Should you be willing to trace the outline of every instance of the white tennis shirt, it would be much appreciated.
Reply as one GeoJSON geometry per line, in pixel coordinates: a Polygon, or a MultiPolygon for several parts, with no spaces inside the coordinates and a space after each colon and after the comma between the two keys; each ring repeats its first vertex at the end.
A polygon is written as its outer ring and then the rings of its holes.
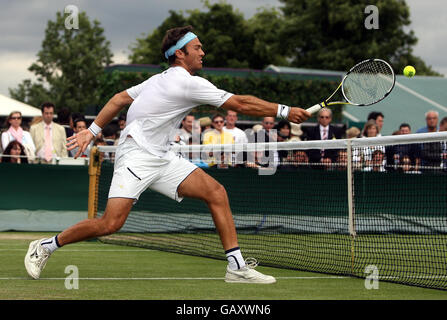
{"type": "Polygon", "coordinates": [[[126,90],[130,97],[134,100],[130,106],[127,115],[127,124],[120,137],[119,146],[123,143],[129,134],[138,145],[154,155],[161,157],[168,157],[167,153],[170,148],[170,141],[175,135],[184,117],[196,106],[205,104],[219,107],[229,99],[233,94],[219,89],[207,80],[198,76],[193,76],[182,67],[176,66],[151,77],[140,84],[126,90]]]}

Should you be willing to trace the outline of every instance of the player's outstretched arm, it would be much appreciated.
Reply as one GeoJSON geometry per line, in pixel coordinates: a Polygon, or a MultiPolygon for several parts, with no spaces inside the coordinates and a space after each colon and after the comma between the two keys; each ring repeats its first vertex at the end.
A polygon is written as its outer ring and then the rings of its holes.
{"type": "MultiPolygon", "coordinates": [[[[260,117],[265,117],[269,116],[274,117],[281,117],[279,108],[281,108],[279,104],[266,101],[253,96],[245,95],[232,95],[222,106],[222,108],[235,111],[243,114],[260,117]]],[[[290,121],[295,123],[299,123],[303,122],[309,118],[311,114],[305,110],[297,107],[291,107],[286,118],[290,121]]],[[[284,106],[288,108],[290,107],[284,106]]]]}
{"type": "Polygon", "coordinates": [[[75,135],[72,136],[67,139],[67,149],[68,151],[72,150],[78,146],[78,151],[74,158],[76,158],[80,155],[86,150],[88,146],[95,136],[92,132],[98,131],[96,134],[103,128],[126,106],[132,103],[133,99],[130,97],[126,91],[122,91],[122,92],[115,94],[106,104],[102,109],[92,124],[89,129],[83,130],[75,135]]]}

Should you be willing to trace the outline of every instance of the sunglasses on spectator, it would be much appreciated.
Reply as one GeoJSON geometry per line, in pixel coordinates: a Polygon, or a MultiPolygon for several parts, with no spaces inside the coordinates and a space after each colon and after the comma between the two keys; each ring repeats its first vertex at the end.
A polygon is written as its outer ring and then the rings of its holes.
{"type": "Polygon", "coordinates": [[[16,120],[20,120],[21,119],[20,115],[19,117],[12,117],[9,119],[16,120]]]}
{"type": "Polygon", "coordinates": [[[221,120],[218,120],[214,121],[214,123],[222,123],[225,121],[221,120]]]}
{"type": "Polygon", "coordinates": [[[320,118],[324,119],[328,119],[331,117],[327,116],[320,116],[320,118]]]}
{"type": "Polygon", "coordinates": [[[275,123],[273,122],[264,122],[264,124],[268,125],[272,125],[275,123]]]}

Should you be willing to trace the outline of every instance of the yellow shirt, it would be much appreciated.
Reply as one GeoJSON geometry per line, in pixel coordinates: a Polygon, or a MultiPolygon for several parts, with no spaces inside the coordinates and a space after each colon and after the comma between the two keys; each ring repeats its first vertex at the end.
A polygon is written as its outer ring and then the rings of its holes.
{"type": "MultiPolygon", "coordinates": [[[[223,131],[220,133],[216,130],[211,130],[204,133],[203,144],[234,144],[234,139],[232,134],[228,132],[223,131]]],[[[209,159],[209,166],[213,166],[218,162],[224,163],[231,164],[232,159],[231,155],[226,155],[222,154],[222,155],[217,157],[218,159],[217,161],[215,155],[212,155],[209,159]]]]}

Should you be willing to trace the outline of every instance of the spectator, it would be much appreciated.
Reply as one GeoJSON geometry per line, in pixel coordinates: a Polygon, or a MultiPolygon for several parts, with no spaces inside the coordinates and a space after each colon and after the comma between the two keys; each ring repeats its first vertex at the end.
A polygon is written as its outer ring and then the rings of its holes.
{"type": "Polygon", "coordinates": [[[237,120],[238,122],[237,112],[228,109],[227,114],[225,120],[226,120],[226,124],[223,129],[226,133],[227,132],[231,133],[234,139],[234,143],[238,144],[243,143],[248,143],[248,140],[246,135],[244,131],[237,127],[236,126],[237,120]]]}
{"type": "MultiPolygon", "coordinates": [[[[204,132],[203,139],[203,144],[234,144],[234,139],[231,133],[223,131],[224,123],[224,118],[221,114],[217,114],[212,117],[212,124],[214,129],[204,132]]],[[[219,157],[217,154],[217,160],[215,155],[211,153],[210,155],[212,158],[209,166],[215,165],[217,163],[222,167],[224,167],[232,161],[232,156],[228,153],[221,153],[219,157]]]]}
{"type": "MultiPolygon", "coordinates": [[[[372,166],[373,156],[374,151],[379,150],[385,154],[385,146],[369,146],[367,147],[357,148],[353,150],[353,160],[354,166],[358,169],[362,167],[366,167],[367,168],[372,166]]],[[[362,131],[362,138],[371,138],[376,137],[379,132],[379,129],[376,121],[371,119],[367,121],[362,131]]],[[[384,161],[383,165],[387,164],[384,161]]]]}
{"type": "Polygon", "coordinates": [[[116,134],[117,134],[117,139],[118,139],[120,135],[122,130],[124,130],[126,123],[127,117],[125,113],[122,113],[118,118],[118,124],[119,128],[116,134]]]}
{"type": "Polygon", "coordinates": [[[201,132],[204,133],[204,132],[212,129],[212,121],[210,117],[203,117],[199,119],[200,126],[201,128],[201,132]]]}
{"type": "Polygon", "coordinates": [[[421,172],[414,168],[412,164],[412,161],[408,155],[405,155],[401,157],[399,165],[399,171],[406,173],[420,174],[421,172]]]}
{"type": "MultiPolygon", "coordinates": [[[[196,165],[201,168],[208,168],[209,166],[209,164],[202,160],[201,157],[200,152],[189,152],[187,159],[196,165]]],[[[193,140],[191,136],[188,141],[188,145],[193,145],[193,140]]]]}
{"type": "Polygon", "coordinates": [[[427,112],[426,111],[425,118],[426,122],[426,126],[419,129],[418,129],[416,133],[420,133],[437,132],[438,130],[438,123],[439,113],[436,111],[431,110],[427,112]]]}
{"type": "MultiPolygon", "coordinates": [[[[399,144],[395,145],[392,145],[385,148],[387,163],[387,168],[390,170],[396,169],[401,163],[401,159],[405,156],[408,156],[411,162],[412,167],[414,167],[417,171],[421,163],[420,154],[420,144],[399,144]]],[[[406,123],[402,123],[399,127],[399,134],[403,135],[407,134],[411,134],[411,126],[406,123]]]]}
{"type": "Polygon", "coordinates": [[[26,131],[21,127],[22,121],[22,116],[21,112],[17,111],[12,111],[9,115],[6,120],[6,124],[7,130],[2,133],[1,137],[2,147],[5,151],[7,147],[12,141],[17,141],[21,144],[25,151],[25,153],[29,158],[30,162],[34,160],[35,154],[36,149],[32,138],[30,133],[26,131]]]}
{"type": "MultiPolygon", "coordinates": [[[[78,118],[74,120],[74,134],[76,134],[85,129],[87,129],[87,127],[86,120],[82,118],[78,117],[78,118]]],[[[82,157],[88,157],[90,150],[91,146],[90,146],[79,156],[82,157]]],[[[69,155],[70,157],[74,157],[78,151],[78,150],[77,146],[75,149],[69,151],[69,155]]]]}
{"type": "Polygon", "coordinates": [[[57,123],[61,125],[65,128],[66,133],[66,137],[68,137],[72,136],[74,132],[73,128],[74,126],[73,121],[70,110],[67,108],[62,108],[57,114],[57,123]]]}
{"type": "Polygon", "coordinates": [[[117,132],[119,131],[119,127],[117,125],[110,123],[109,124],[105,126],[103,130],[102,129],[103,138],[107,145],[115,145],[115,143],[117,139],[117,132]]]}
{"type": "Polygon", "coordinates": [[[308,156],[306,152],[302,150],[291,150],[288,154],[286,161],[281,164],[280,169],[293,169],[297,170],[305,169],[309,168],[309,160],[308,156]]]}
{"type": "Polygon", "coordinates": [[[384,116],[381,112],[373,111],[368,116],[367,121],[372,120],[374,120],[377,125],[378,131],[377,135],[376,136],[380,137],[381,135],[380,131],[381,132],[384,122],[384,116]]]}
{"type": "MultiPolygon", "coordinates": [[[[348,156],[347,155],[347,150],[346,150],[343,149],[338,151],[337,161],[336,165],[337,165],[336,169],[338,170],[342,170],[343,171],[347,169],[348,156]]],[[[360,133],[360,130],[359,131],[360,133]]]]}
{"type": "Polygon", "coordinates": [[[26,155],[24,146],[17,140],[13,140],[8,144],[3,153],[3,155],[0,162],[5,163],[28,163],[27,155],[26,155]]]}
{"type": "Polygon", "coordinates": [[[64,127],[53,122],[54,110],[54,105],[50,102],[44,102],[41,107],[43,121],[32,126],[31,127],[30,132],[36,147],[36,154],[43,162],[50,163],[54,157],[67,157],[68,155],[66,145],[66,135],[64,127]]]}
{"type": "Polygon", "coordinates": [[[178,138],[176,138],[176,142],[177,142],[183,145],[187,145],[190,138],[192,138],[193,130],[193,124],[195,119],[194,115],[190,114],[189,114],[182,120],[182,124],[181,127],[179,131],[178,138]]]}
{"type": "Polygon", "coordinates": [[[360,129],[356,127],[352,127],[347,130],[346,131],[346,138],[349,139],[355,138],[359,138],[361,133],[360,129]]]}
{"type": "MultiPolygon", "coordinates": [[[[441,142],[442,162],[443,171],[447,171],[447,143],[446,141],[442,141],[444,142],[441,142]]],[[[445,117],[440,121],[439,131],[447,131],[447,117],[445,117]]]]}
{"type": "MultiPolygon", "coordinates": [[[[226,119],[226,124],[223,129],[226,132],[232,134],[235,144],[239,144],[248,143],[248,139],[246,133],[242,130],[236,126],[238,119],[237,112],[228,109],[225,121],[226,119]]],[[[246,153],[241,152],[239,153],[232,153],[232,163],[238,165],[245,162],[247,158],[246,153]]]]}
{"type": "MultiPolygon", "coordinates": [[[[428,172],[440,167],[441,163],[442,152],[441,147],[442,147],[440,142],[435,142],[431,143],[424,143],[420,144],[420,150],[422,170],[428,172]]],[[[418,130],[417,133],[424,133],[437,132],[438,130],[438,126],[439,114],[437,111],[429,110],[425,115],[426,122],[426,126],[418,130]]]]}
{"type": "MultiPolygon", "coordinates": [[[[277,131],[277,142],[287,142],[291,140],[291,125],[289,121],[285,120],[282,120],[278,122],[278,124],[274,127],[277,131]]],[[[289,157],[289,151],[287,150],[280,150],[279,152],[278,150],[278,155],[280,163],[282,163],[288,159],[289,157]]]]}
{"type": "MultiPolygon", "coordinates": [[[[324,108],[319,111],[318,116],[318,125],[308,130],[307,135],[307,140],[325,140],[340,139],[341,135],[339,131],[336,127],[331,124],[332,120],[332,112],[330,109],[324,108]]],[[[314,150],[308,150],[309,159],[312,164],[317,164],[315,167],[318,168],[323,168],[318,164],[322,164],[326,167],[337,161],[338,150],[334,149],[326,149],[314,150]]]]}
{"type": "MultiPolygon", "coordinates": [[[[277,134],[276,130],[272,130],[275,125],[275,119],[272,117],[264,117],[262,123],[262,129],[257,130],[254,134],[254,138],[256,143],[260,143],[277,142],[277,134]]],[[[258,152],[254,155],[256,159],[257,163],[264,167],[277,167],[279,163],[279,156],[277,150],[273,151],[266,151],[258,152]]],[[[248,160],[251,161],[251,159],[248,160]]]]}
{"type": "Polygon", "coordinates": [[[290,141],[296,142],[301,141],[301,138],[303,134],[303,132],[301,129],[301,124],[297,124],[292,122],[290,123],[291,127],[291,136],[290,141]]]}
{"type": "Polygon", "coordinates": [[[368,165],[362,170],[364,171],[377,172],[384,172],[386,171],[384,166],[385,160],[385,153],[381,149],[377,149],[372,152],[371,159],[372,160],[367,163],[368,165]]]}

